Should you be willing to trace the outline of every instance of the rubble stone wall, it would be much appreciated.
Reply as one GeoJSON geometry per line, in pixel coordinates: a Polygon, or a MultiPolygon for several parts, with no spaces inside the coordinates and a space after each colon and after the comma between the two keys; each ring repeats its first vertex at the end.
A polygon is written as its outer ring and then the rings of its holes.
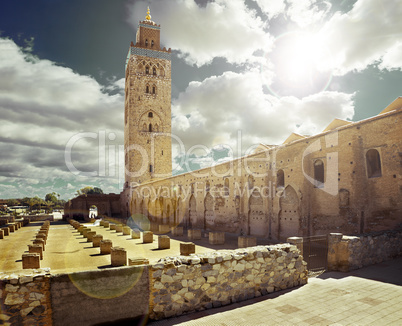
{"type": "Polygon", "coordinates": [[[340,233],[332,233],[329,235],[328,252],[328,266],[329,270],[336,270],[345,272],[391,259],[400,255],[402,255],[402,229],[397,230],[371,233],[359,236],[346,236],[340,233]]]}
{"type": "Polygon", "coordinates": [[[224,250],[208,253],[162,259],[160,263],[152,265],[150,269],[150,295],[149,318],[154,319],[161,319],[190,312],[203,310],[261,296],[266,294],[307,283],[307,266],[295,245],[284,244],[270,246],[262,246],[232,250],[224,250]]]}
{"type": "Polygon", "coordinates": [[[50,299],[49,282],[49,276],[42,273],[38,273],[35,275],[18,275],[14,274],[2,276],[0,282],[0,324],[5,325],[52,325],[52,312],[50,299]]]}

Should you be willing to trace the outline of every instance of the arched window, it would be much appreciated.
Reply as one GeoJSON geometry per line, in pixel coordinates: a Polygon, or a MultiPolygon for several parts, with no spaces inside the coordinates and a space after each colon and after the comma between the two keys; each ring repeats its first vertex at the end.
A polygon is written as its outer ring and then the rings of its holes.
{"type": "Polygon", "coordinates": [[[152,94],[156,94],[156,86],[153,86],[152,89],[152,94]]]}
{"type": "Polygon", "coordinates": [[[159,132],[159,129],[158,124],[155,124],[154,130],[155,132],[159,132]]]}
{"type": "Polygon", "coordinates": [[[210,190],[210,183],[208,180],[206,183],[206,192],[209,192],[210,190]]]}
{"type": "Polygon", "coordinates": [[[149,66],[146,66],[145,70],[146,74],[149,74],[149,66]]]}
{"type": "Polygon", "coordinates": [[[151,43],[151,47],[155,46],[154,45],[154,41],[152,39],[151,43]]]}
{"type": "Polygon", "coordinates": [[[153,71],[153,75],[156,76],[156,68],[154,66],[153,71]]]}
{"type": "Polygon", "coordinates": [[[325,180],[324,171],[324,164],[322,160],[319,159],[314,162],[314,173],[315,187],[320,188],[324,186],[324,178],[325,180]]]}
{"type": "Polygon", "coordinates": [[[284,171],[281,169],[277,171],[277,183],[276,181],[277,187],[284,187],[284,171]]]}
{"type": "Polygon", "coordinates": [[[147,48],[148,44],[148,39],[146,39],[145,41],[145,45],[147,48]]]}
{"type": "Polygon", "coordinates": [[[146,89],[146,93],[149,93],[149,86],[147,84],[146,89]]]}
{"type": "Polygon", "coordinates": [[[151,165],[149,165],[149,172],[151,172],[152,174],[153,170],[153,166],[151,165]]]}
{"type": "Polygon", "coordinates": [[[153,113],[151,112],[149,112],[148,115],[149,118],[153,118],[153,113]]]}
{"type": "Polygon", "coordinates": [[[153,131],[151,122],[149,125],[149,130],[148,128],[149,132],[152,132],[153,131]]]}
{"type": "Polygon", "coordinates": [[[371,149],[366,152],[366,160],[367,174],[368,178],[380,177],[382,176],[381,165],[380,155],[378,151],[375,149],[371,149]]]}

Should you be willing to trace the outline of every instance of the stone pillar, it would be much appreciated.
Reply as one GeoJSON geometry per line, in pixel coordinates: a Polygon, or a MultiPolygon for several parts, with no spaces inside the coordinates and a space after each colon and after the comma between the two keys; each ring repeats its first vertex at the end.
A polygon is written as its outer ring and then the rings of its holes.
{"type": "Polygon", "coordinates": [[[87,242],[92,242],[93,236],[97,235],[96,234],[96,232],[94,231],[90,231],[88,232],[87,233],[87,242]]]}
{"type": "Polygon", "coordinates": [[[114,267],[127,265],[127,253],[125,249],[120,247],[112,247],[111,250],[111,265],[114,267]]]}
{"type": "Polygon", "coordinates": [[[83,229],[86,227],[84,225],[80,225],[82,226],[78,227],[78,229],[77,229],[80,234],[83,234],[83,229]]]}
{"type": "Polygon", "coordinates": [[[99,234],[97,234],[92,237],[93,247],[100,247],[100,244],[103,239],[103,236],[99,234]]]}
{"type": "Polygon", "coordinates": [[[213,231],[215,232],[209,232],[209,244],[216,245],[223,245],[225,242],[225,232],[217,232],[213,231]]]}
{"type": "Polygon", "coordinates": [[[40,268],[40,255],[37,253],[27,253],[22,255],[22,263],[23,269],[36,269],[40,268]]]}
{"type": "Polygon", "coordinates": [[[131,232],[132,239],[140,239],[140,230],[136,229],[133,229],[131,232]]]}
{"type": "Polygon", "coordinates": [[[129,266],[144,265],[149,264],[149,260],[145,258],[140,257],[137,257],[133,258],[129,258],[128,260],[128,264],[129,266]]]}
{"type": "Polygon", "coordinates": [[[170,232],[170,228],[168,224],[160,224],[159,227],[159,233],[166,234],[164,233],[168,233],[170,232]]]}
{"type": "Polygon", "coordinates": [[[288,237],[287,240],[287,242],[291,244],[296,245],[296,246],[300,252],[300,253],[303,257],[303,238],[301,237],[288,237]]]}
{"type": "Polygon", "coordinates": [[[110,223],[107,221],[105,221],[103,225],[105,228],[109,228],[110,227],[110,223]]]}
{"type": "Polygon", "coordinates": [[[123,229],[123,235],[130,235],[131,233],[131,228],[128,226],[124,226],[123,229]]]}
{"type": "Polygon", "coordinates": [[[34,241],[33,239],[33,244],[40,245],[42,246],[42,250],[45,251],[45,243],[43,239],[35,239],[34,241]]]}
{"type": "Polygon", "coordinates": [[[100,254],[110,254],[111,252],[112,245],[112,241],[107,239],[100,241],[100,254]]]}
{"type": "Polygon", "coordinates": [[[82,235],[86,238],[87,237],[87,233],[91,231],[91,229],[89,228],[84,228],[82,232],[82,235]]]}
{"type": "Polygon", "coordinates": [[[191,242],[188,242],[184,243],[180,243],[180,255],[190,255],[191,253],[195,253],[195,244],[191,242]]]}
{"type": "Polygon", "coordinates": [[[191,240],[200,240],[201,238],[201,230],[199,229],[189,229],[188,232],[188,238],[191,240]]]}
{"type": "Polygon", "coordinates": [[[117,226],[116,224],[116,232],[122,232],[123,230],[123,225],[122,224],[118,224],[117,226]]]}
{"type": "Polygon", "coordinates": [[[44,259],[43,258],[43,247],[39,244],[34,244],[32,245],[28,245],[29,254],[30,253],[38,253],[40,256],[40,260],[44,259]]]}
{"type": "Polygon", "coordinates": [[[171,230],[172,235],[177,236],[183,236],[184,232],[183,231],[183,227],[179,226],[175,226],[177,227],[172,227],[171,230]]]}
{"type": "Polygon", "coordinates": [[[17,221],[14,225],[15,230],[16,232],[19,228],[19,224],[17,221]]]}
{"type": "Polygon", "coordinates": [[[3,239],[4,237],[4,232],[1,228],[0,230],[0,239],[3,239]]]}
{"type": "Polygon", "coordinates": [[[248,236],[239,236],[238,239],[238,248],[243,248],[256,246],[257,244],[257,239],[256,237],[248,236]]]}
{"type": "Polygon", "coordinates": [[[166,235],[160,235],[158,238],[158,249],[170,249],[170,238],[166,235]]]}
{"type": "Polygon", "coordinates": [[[116,224],[110,224],[110,230],[116,230],[116,224]]]}
{"type": "Polygon", "coordinates": [[[99,224],[100,226],[104,226],[104,221],[102,219],[99,224]]]}
{"type": "Polygon", "coordinates": [[[144,231],[143,234],[143,243],[152,243],[153,241],[153,232],[151,231],[144,231]]]}
{"type": "Polygon", "coordinates": [[[3,232],[4,232],[4,236],[9,236],[10,232],[10,231],[9,227],[4,227],[6,228],[2,228],[3,232]]]}
{"type": "Polygon", "coordinates": [[[15,232],[15,226],[13,224],[9,224],[9,228],[10,232],[15,232]]]}

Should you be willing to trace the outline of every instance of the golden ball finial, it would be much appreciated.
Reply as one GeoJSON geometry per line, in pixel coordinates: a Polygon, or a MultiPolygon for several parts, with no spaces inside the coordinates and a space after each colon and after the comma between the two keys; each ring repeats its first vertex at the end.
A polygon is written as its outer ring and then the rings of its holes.
{"type": "Polygon", "coordinates": [[[152,20],[151,19],[150,11],[149,6],[147,10],[146,20],[148,21],[152,20]]]}

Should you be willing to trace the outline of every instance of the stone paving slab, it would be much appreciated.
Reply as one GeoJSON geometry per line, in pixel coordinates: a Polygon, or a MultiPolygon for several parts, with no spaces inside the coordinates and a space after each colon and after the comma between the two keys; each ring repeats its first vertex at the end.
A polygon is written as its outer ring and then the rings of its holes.
{"type": "Polygon", "coordinates": [[[340,326],[347,325],[402,325],[402,288],[399,284],[402,280],[402,257],[394,260],[371,266],[349,273],[340,273],[336,272],[326,273],[317,278],[310,278],[308,284],[300,287],[278,292],[262,297],[223,307],[190,314],[165,320],[150,322],[149,325],[159,326],[178,325],[228,325],[336,325],[340,326]],[[369,278],[379,278],[383,281],[374,280],[369,278]],[[391,283],[386,283],[387,279],[391,283]]]}

